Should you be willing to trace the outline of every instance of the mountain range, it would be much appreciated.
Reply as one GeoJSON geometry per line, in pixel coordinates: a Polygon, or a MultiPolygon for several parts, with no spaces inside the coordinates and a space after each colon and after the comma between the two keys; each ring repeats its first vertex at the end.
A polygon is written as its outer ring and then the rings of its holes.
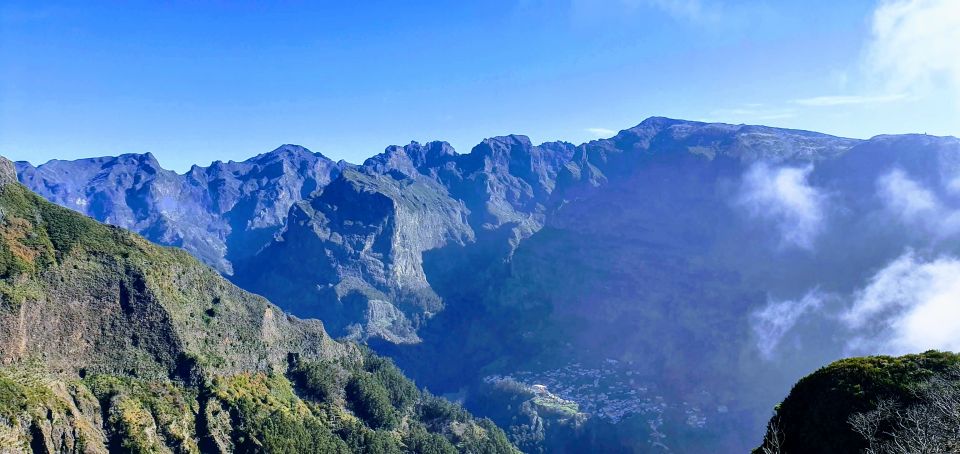
{"type": "Polygon", "coordinates": [[[259,293],[295,316],[320,319],[334,337],[364,342],[393,360],[419,383],[464,400],[467,407],[503,425],[513,441],[526,451],[603,450],[743,451],[756,445],[772,407],[800,375],[849,354],[905,353],[952,346],[949,336],[912,331],[911,316],[937,302],[936,296],[901,297],[911,285],[937,287],[937,270],[955,265],[960,165],[960,140],[922,135],[879,136],[865,141],[763,126],[705,123],[654,117],[613,137],[577,145],[558,141],[535,145],[524,135],[489,138],[462,155],[443,142],[390,147],[359,165],[335,161],[292,144],[242,162],[215,163],[180,174],[162,169],[150,154],[15,165],[19,180],[42,197],[107,223],[130,229],[157,243],[182,247],[247,291],[259,293]]]}
{"type": "Polygon", "coordinates": [[[124,229],[105,226],[75,212],[49,203],[17,183],[12,162],[0,157],[0,439],[0,452],[73,453],[134,452],[144,453],[253,452],[393,453],[516,452],[502,431],[488,420],[477,420],[455,404],[422,392],[391,363],[354,344],[337,342],[328,336],[319,320],[299,320],[257,296],[241,290],[180,249],[160,247],[124,229]]]}

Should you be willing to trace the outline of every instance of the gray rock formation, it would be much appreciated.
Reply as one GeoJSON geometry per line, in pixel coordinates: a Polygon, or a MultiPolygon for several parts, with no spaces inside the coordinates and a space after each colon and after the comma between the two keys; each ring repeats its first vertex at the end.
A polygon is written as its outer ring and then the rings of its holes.
{"type": "Polygon", "coordinates": [[[36,167],[24,162],[17,162],[19,178],[27,186],[47,199],[107,223],[133,230],[158,243],[182,247],[200,259],[228,275],[233,273],[233,261],[249,256],[269,241],[285,220],[290,207],[327,183],[338,174],[343,165],[298,146],[284,145],[275,150],[241,162],[215,162],[208,167],[194,166],[184,175],[163,169],[151,154],[83,159],[74,161],[51,161],[36,167]]]}

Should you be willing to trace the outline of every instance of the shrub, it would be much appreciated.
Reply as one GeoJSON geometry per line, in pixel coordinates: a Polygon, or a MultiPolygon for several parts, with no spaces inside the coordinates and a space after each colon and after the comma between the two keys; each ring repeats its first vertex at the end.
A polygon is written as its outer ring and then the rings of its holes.
{"type": "Polygon", "coordinates": [[[13,380],[6,377],[0,376],[0,416],[8,420],[13,418],[21,412],[27,409],[27,398],[23,388],[20,384],[13,380]]]}

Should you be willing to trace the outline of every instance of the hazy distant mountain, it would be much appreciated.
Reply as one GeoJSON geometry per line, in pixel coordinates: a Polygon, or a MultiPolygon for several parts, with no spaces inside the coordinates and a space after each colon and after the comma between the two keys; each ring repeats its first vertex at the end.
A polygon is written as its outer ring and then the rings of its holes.
{"type": "MultiPolygon", "coordinates": [[[[936,303],[940,277],[959,265],[960,140],[911,134],[856,140],[803,131],[652,118],[611,138],[579,145],[557,142],[535,146],[524,136],[490,138],[463,155],[441,142],[394,147],[356,167],[317,159],[315,176],[274,177],[283,181],[311,181],[289,192],[286,216],[275,215],[286,208],[251,189],[249,211],[196,202],[162,215],[164,179],[190,179],[156,169],[143,157],[118,179],[107,168],[84,161],[18,166],[21,180],[51,199],[114,223],[109,213],[139,213],[129,225],[155,241],[170,244],[221,244],[226,251],[205,256],[241,287],[261,294],[298,315],[321,318],[334,335],[366,340],[435,391],[467,390],[467,405],[497,417],[528,450],[670,448],[676,451],[735,451],[754,447],[771,408],[801,374],[846,354],[901,353],[951,345],[950,326],[921,333],[910,327],[916,310],[936,303]],[[173,227],[186,210],[205,210],[208,229],[173,227]],[[532,385],[543,383],[557,400],[550,406],[532,385]],[[81,207],[74,194],[89,194],[81,207]]],[[[212,185],[187,185],[194,200],[214,200],[212,185]]],[[[230,184],[244,187],[252,171],[238,172],[230,184]]],[[[292,187],[259,181],[249,188],[292,187]]],[[[284,164],[277,169],[298,174],[300,167],[284,164]]]]}

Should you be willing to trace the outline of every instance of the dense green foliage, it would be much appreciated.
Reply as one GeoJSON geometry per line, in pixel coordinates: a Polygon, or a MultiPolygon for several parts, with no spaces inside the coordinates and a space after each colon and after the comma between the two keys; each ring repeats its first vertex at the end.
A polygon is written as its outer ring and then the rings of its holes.
{"type": "Polygon", "coordinates": [[[424,392],[423,397],[418,407],[417,411],[419,419],[427,423],[435,421],[449,421],[464,422],[468,420],[470,416],[468,412],[460,405],[450,401],[433,395],[428,392],[424,392]]]}
{"type": "Polygon", "coordinates": [[[6,185],[0,189],[2,205],[0,229],[0,277],[9,277],[19,274],[39,271],[56,263],[59,258],[78,249],[93,253],[106,253],[124,255],[136,251],[137,237],[121,229],[100,224],[92,219],[44,200],[20,185],[6,185]]]}
{"type": "Polygon", "coordinates": [[[258,453],[262,452],[291,454],[304,453],[345,453],[350,452],[346,444],[315,418],[311,417],[294,417],[278,411],[269,415],[252,428],[250,433],[237,447],[237,453],[258,453]]]}
{"type": "Polygon", "coordinates": [[[361,454],[399,454],[403,452],[400,444],[394,435],[390,431],[377,430],[373,430],[358,422],[353,422],[344,424],[339,433],[346,443],[351,452],[361,454]]]}
{"type": "Polygon", "coordinates": [[[419,396],[418,388],[408,379],[403,374],[394,364],[391,360],[368,353],[364,356],[364,370],[373,374],[374,379],[386,389],[389,395],[390,400],[398,410],[404,411],[410,407],[419,396]]]}
{"type": "Polygon", "coordinates": [[[820,453],[859,452],[867,447],[867,441],[853,430],[849,422],[851,415],[873,410],[881,400],[892,400],[908,405],[914,402],[916,395],[913,391],[917,385],[934,375],[960,365],[960,355],[944,352],[930,351],[922,354],[895,357],[881,356],[844,359],[831,364],[800,380],[777,408],[769,424],[763,447],[769,448],[776,437],[780,442],[780,451],[788,453],[820,453]]]}
{"type": "Polygon", "coordinates": [[[213,394],[224,403],[239,422],[234,428],[232,436],[239,452],[277,452],[287,453],[310,452],[347,452],[346,444],[333,432],[330,422],[323,414],[312,412],[295,393],[291,383],[282,375],[242,374],[233,377],[219,378],[213,382],[213,394]]]}
{"type": "Polygon", "coordinates": [[[330,362],[298,361],[291,367],[290,374],[299,390],[316,403],[325,405],[335,402],[341,394],[360,421],[338,421],[336,433],[345,441],[351,452],[371,453],[393,453],[397,452],[430,453],[468,452],[475,453],[500,453],[515,452],[505,433],[488,419],[476,420],[458,404],[417,389],[390,360],[375,355],[368,350],[364,350],[361,364],[346,367],[350,376],[343,382],[343,369],[330,362]],[[402,432],[397,429],[406,426],[402,432]]]}
{"type": "Polygon", "coordinates": [[[390,429],[396,426],[399,421],[396,411],[391,402],[387,389],[374,377],[364,373],[353,375],[348,382],[346,388],[346,396],[356,414],[372,427],[378,429],[390,429]]]}
{"type": "Polygon", "coordinates": [[[328,361],[305,361],[294,364],[290,372],[291,377],[297,385],[304,393],[306,397],[315,401],[325,403],[332,403],[337,395],[339,389],[343,386],[338,377],[338,372],[336,367],[328,361]]]}
{"type": "Polygon", "coordinates": [[[485,436],[471,439],[466,443],[469,447],[468,451],[477,453],[490,454],[508,452],[513,448],[505,433],[497,427],[495,423],[489,419],[483,418],[478,421],[478,426],[485,436]]]}
{"type": "Polygon", "coordinates": [[[443,437],[437,434],[428,433],[422,426],[416,426],[410,432],[404,441],[411,453],[422,454],[454,454],[458,450],[443,437]]]}
{"type": "Polygon", "coordinates": [[[0,376],[0,417],[7,418],[12,418],[18,413],[26,409],[27,397],[23,386],[11,378],[0,376]]]}

